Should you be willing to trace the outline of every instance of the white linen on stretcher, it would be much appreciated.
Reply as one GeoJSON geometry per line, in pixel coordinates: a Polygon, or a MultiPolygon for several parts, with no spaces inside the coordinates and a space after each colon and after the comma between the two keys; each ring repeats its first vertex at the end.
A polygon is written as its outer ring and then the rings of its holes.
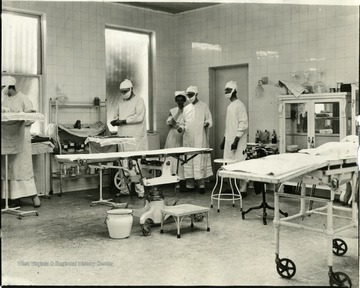
{"type": "Polygon", "coordinates": [[[282,175],[303,169],[309,167],[315,166],[319,168],[322,163],[325,167],[331,160],[354,159],[358,158],[357,157],[358,144],[353,142],[328,142],[316,148],[308,149],[303,149],[296,153],[288,153],[271,155],[266,157],[239,162],[223,166],[224,169],[228,171],[238,171],[256,174],[259,175],[270,175],[277,176],[282,175]]]}
{"type": "Polygon", "coordinates": [[[238,171],[250,173],[260,175],[270,175],[277,176],[282,175],[305,168],[310,167],[316,165],[317,167],[322,164],[326,167],[327,161],[328,162],[326,158],[321,156],[315,156],[302,153],[286,153],[280,154],[270,155],[266,157],[256,159],[252,159],[247,161],[243,161],[223,166],[224,169],[228,171],[238,171]]]}

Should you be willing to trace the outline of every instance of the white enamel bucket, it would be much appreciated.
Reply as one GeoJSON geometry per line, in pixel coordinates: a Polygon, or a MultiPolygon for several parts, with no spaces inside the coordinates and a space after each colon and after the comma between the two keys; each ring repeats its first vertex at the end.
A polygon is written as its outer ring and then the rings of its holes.
{"type": "Polygon", "coordinates": [[[128,238],[130,236],[133,220],[133,210],[129,209],[113,209],[107,211],[107,218],[104,220],[107,225],[110,237],[116,239],[128,238]]]}

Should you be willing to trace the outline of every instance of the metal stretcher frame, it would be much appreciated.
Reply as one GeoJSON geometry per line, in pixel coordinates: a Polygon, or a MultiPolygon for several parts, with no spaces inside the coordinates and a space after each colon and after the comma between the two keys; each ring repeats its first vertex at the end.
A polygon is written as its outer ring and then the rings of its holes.
{"type": "Polygon", "coordinates": [[[351,280],[344,272],[333,272],[333,254],[341,256],[346,253],[346,243],[340,239],[334,239],[334,235],[341,231],[351,228],[358,228],[358,223],[357,219],[358,211],[357,204],[354,200],[357,189],[358,168],[355,157],[350,159],[330,160],[281,175],[261,175],[252,173],[237,171],[227,171],[226,168],[218,173],[220,177],[228,177],[246,180],[277,184],[274,193],[274,215],[275,241],[276,247],[275,249],[276,259],[275,259],[277,271],[281,277],[289,279],[295,275],[296,269],[294,262],[289,259],[279,257],[280,227],[284,226],[324,233],[327,235],[327,244],[326,248],[328,254],[327,261],[329,269],[328,275],[331,286],[342,286],[351,287],[351,280]],[[336,206],[333,203],[335,197],[335,193],[339,186],[350,181],[352,185],[352,199],[351,208],[336,206]],[[280,219],[280,197],[287,198],[294,198],[300,200],[300,210],[298,214],[288,216],[280,219]],[[302,219],[315,213],[325,215],[327,220],[326,229],[318,229],[310,226],[289,222],[292,220],[300,218],[302,219]],[[330,187],[330,196],[326,199],[313,196],[315,195],[306,196],[306,184],[319,185],[324,185],[330,187]],[[301,191],[300,195],[289,194],[283,192],[283,185],[288,181],[300,183],[301,191]],[[317,201],[325,204],[323,207],[307,210],[305,205],[307,201],[317,201]],[[348,220],[347,225],[334,229],[334,217],[344,218],[348,220]],[[340,216],[334,213],[335,210],[344,211],[351,215],[349,217],[340,216]]]}

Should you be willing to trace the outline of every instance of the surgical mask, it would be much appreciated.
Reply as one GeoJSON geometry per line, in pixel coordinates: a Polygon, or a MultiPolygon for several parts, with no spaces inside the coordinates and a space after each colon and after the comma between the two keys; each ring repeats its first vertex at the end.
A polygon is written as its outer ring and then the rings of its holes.
{"type": "Polygon", "coordinates": [[[191,97],[188,97],[188,101],[191,103],[193,103],[194,102],[196,97],[194,95],[193,97],[189,98],[191,97]]]}
{"type": "Polygon", "coordinates": [[[226,93],[225,92],[225,97],[228,99],[230,99],[234,90],[233,88],[231,91],[232,92],[226,93]]]}
{"type": "Polygon", "coordinates": [[[122,95],[123,99],[129,99],[131,95],[131,90],[126,93],[122,95]]]}

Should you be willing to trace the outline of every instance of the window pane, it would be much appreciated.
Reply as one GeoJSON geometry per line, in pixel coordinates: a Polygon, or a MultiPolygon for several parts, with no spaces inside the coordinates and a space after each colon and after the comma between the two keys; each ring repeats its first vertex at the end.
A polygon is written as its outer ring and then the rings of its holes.
{"type": "Polygon", "coordinates": [[[116,131],[118,127],[114,127],[108,123],[113,119],[113,117],[116,107],[117,100],[120,95],[119,86],[122,81],[127,78],[127,79],[131,80],[134,86],[134,93],[144,99],[147,110],[147,124],[149,129],[149,107],[148,102],[149,60],[149,46],[150,40],[148,34],[138,33],[106,28],[105,31],[106,57],[106,86],[107,108],[107,120],[110,131],[116,131]]]}
{"type": "Polygon", "coordinates": [[[23,15],[7,12],[3,12],[2,15],[2,67],[2,71],[8,73],[16,73],[39,74],[41,73],[40,64],[40,58],[39,56],[41,52],[39,27],[40,25],[39,16],[23,15]]]}

